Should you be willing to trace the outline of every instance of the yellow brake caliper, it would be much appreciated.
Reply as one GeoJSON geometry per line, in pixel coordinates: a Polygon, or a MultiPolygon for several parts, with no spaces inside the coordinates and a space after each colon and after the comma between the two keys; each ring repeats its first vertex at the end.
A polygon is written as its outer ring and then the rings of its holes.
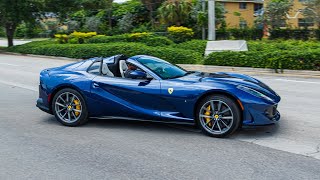
{"type": "MultiPolygon", "coordinates": [[[[79,110],[81,109],[80,104],[78,100],[74,100],[74,104],[76,105],[76,109],[79,110]]],[[[78,116],[79,116],[80,112],[75,112],[75,115],[78,116]]]]}
{"type": "MultiPolygon", "coordinates": [[[[210,113],[211,107],[209,104],[208,107],[207,107],[205,112],[204,115],[209,116],[210,116],[210,113]]],[[[207,117],[205,118],[206,122],[207,123],[212,119],[207,117]]],[[[210,127],[211,126],[211,122],[207,125],[210,127]]]]}

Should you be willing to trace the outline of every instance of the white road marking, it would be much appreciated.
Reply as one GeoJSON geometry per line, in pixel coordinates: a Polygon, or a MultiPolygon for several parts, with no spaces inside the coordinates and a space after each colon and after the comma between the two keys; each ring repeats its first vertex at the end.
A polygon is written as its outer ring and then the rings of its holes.
{"type": "Polygon", "coordinates": [[[23,84],[11,82],[5,81],[0,80],[0,83],[5,84],[7,85],[21,88],[33,91],[38,91],[38,88],[36,87],[23,84]]]}
{"type": "Polygon", "coordinates": [[[0,63],[0,65],[5,65],[18,67],[21,65],[10,64],[8,63],[0,63]]]}
{"type": "Polygon", "coordinates": [[[297,80],[282,79],[276,79],[274,80],[281,81],[292,82],[305,83],[316,84],[320,84],[320,82],[305,81],[297,80]]]}

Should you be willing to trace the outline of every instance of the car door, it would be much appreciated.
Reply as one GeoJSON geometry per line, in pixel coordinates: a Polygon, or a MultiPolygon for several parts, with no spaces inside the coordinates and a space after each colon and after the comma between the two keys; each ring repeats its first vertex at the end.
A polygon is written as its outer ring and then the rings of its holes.
{"type": "Polygon", "coordinates": [[[94,113],[99,117],[105,116],[117,118],[125,118],[127,117],[139,119],[155,120],[159,120],[160,114],[157,108],[157,102],[160,98],[160,84],[159,80],[151,79],[153,80],[137,79],[129,79],[117,77],[100,76],[96,76],[92,81],[91,90],[91,97],[94,101],[96,103],[94,113]]]}
{"type": "Polygon", "coordinates": [[[187,123],[189,122],[193,122],[194,118],[194,106],[198,96],[201,92],[201,90],[194,86],[192,82],[176,80],[172,79],[173,80],[161,80],[161,92],[162,102],[161,106],[159,105],[161,113],[160,113],[163,119],[169,121],[179,121],[187,123]]]}

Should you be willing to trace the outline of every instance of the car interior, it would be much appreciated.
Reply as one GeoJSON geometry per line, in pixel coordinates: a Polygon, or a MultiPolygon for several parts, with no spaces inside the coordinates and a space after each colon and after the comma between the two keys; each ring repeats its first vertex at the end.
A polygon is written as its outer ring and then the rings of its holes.
{"type": "MultiPolygon", "coordinates": [[[[112,57],[110,57],[114,59],[109,59],[104,60],[101,68],[101,72],[103,76],[118,77],[126,78],[125,75],[125,73],[128,69],[128,65],[126,61],[129,58],[124,55],[117,55],[112,57]],[[111,64],[110,61],[110,60],[111,60],[111,64]],[[108,62],[109,60],[109,64],[108,62]]],[[[99,69],[96,69],[89,72],[97,74],[96,70],[97,71],[99,72],[99,69]]],[[[99,66],[100,68],[100,65],[99,66]]]]}

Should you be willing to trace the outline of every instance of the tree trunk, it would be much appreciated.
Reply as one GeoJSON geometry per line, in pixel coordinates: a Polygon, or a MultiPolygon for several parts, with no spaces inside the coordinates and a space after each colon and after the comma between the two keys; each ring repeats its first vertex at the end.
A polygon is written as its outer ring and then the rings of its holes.
{"type": "Polygon", "coordinates": [[[154,24],[153,13],[153,9],[152,4],[150,4],[148,5],[149,15],[150,20],[151,24],[151,27],[154,28],[154,24]]]}
{"type": "Polygon", "coordinates": [[[112,6],[108,11],[108,16],[109,28],[112,29],[112,6]]]}
{"type": "Polygon", "coordinates": [[[14,45],[13,43],[14,33],[16,29],[16,26],[14,24],[8,23],[7,22],[5,29],[6,27],[6,34],[8,41],[8,47],[10,47],[14,45]]]}

